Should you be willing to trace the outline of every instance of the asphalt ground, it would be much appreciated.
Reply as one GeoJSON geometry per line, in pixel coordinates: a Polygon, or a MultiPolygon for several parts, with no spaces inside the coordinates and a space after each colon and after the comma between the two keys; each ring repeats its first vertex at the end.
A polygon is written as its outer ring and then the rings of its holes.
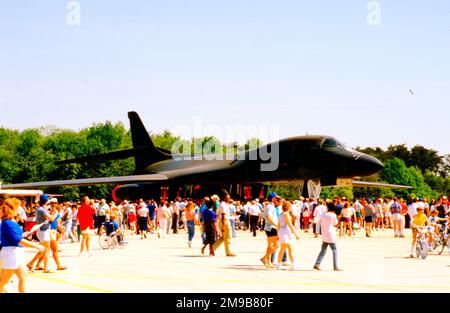
{"type": "MultiPolygon", "coordinates": [[[[40,271],[29,273],[26,292],[53,293],[187,293],[259,293],[276,292],[280,293],[339,292],[349,293],[374,292],[450,292],[450,255],[446,248],[443,254],[431,253],[426,259],[410,258],[411,234],[410,229],[406,229],[406,238],[394,238],[392,230],[374,231],[372,238],[366,238],[361,230],[353,237],[338,238],[337,244],[342,272],[333,271],[331,250],[328,250],[319,272],[312,269],[321,245],[321,238],[313,238],[313,234],[300,231],[300,240],[294,242],[294,255],[298,269],[291,271],[287,269],[279,270],[265,268],[260,260],[266,248],[266,235],[258,231],[256,238],[248,231],[237,230],[237,238],[232,238],[232,249],[238,256],[226,257],[223,245],[216,253],[215,257],[200,254],[201,241],[198,227],[192,248],[188,248],[186,231],[182,230],[177,234],[169,234],[166,238],[158,239],[156,233],[143,240],[138,236],[127,235],[128,244],[123,248],[105,250],[100,248],[97,235],[91,238],[92,256],[79,256],[79,243],[59,244],[63,250],[60,254],[61,263],[68,266],[68,270],[45,274],[40,271]]],[[[12,292],[17,292],[17,277],[7,288],[12,292]]],[[[34,251],[26,249],[26,260],[32,259],[34,251]]],[[[53,260],[50,265],[55,268],[53,260]]]]}

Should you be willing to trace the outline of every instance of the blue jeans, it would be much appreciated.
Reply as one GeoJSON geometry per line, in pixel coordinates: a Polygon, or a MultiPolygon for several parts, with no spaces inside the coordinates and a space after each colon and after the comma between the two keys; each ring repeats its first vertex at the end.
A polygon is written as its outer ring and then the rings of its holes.
{"type": "Polygon", "coordinates": [[[338,259],[337,248],[336,243],[330,243],[322,242],[321,250],[317,259],[315,263],[315,265],[319,266],[323,259],[326,253],[327,246],[330,246],[331,249],[333,254],[333,265],[334,269],[337,269],[338,267],[338,262],[337,257],[338,259]]]}
{"type": "MultiPolygon", "coordinates": [[[[284,252],[282,259],[282,262],[286,262],[287,260],[287,248],[284,252]]],[[[275,261],[275,256],[276,252],[274,252],[273,254],[272,252],[271,258],[271,262],[274,263],[275,261]]]]}
{"type": "Polygon", "coordinates": [[[188,235],[189,241],[192,241],[193,238],[195,233],[195,225],[194,221],[187,221],[186,226],[187,224],[188,235]]]}
{"type": "Polygon", "coordinates": [[[232,237],[235,238],[236,236],[236,220],[234,219],[230,219],[231,228],[232,232],[232,237]]]}

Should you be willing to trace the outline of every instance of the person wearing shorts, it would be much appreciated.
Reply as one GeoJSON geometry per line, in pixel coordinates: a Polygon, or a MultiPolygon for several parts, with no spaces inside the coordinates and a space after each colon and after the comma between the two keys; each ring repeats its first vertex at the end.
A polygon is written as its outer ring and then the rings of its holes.
{"type": "Polygon", "coordinates": [[[365,223],[366,237],[371,237],[371,227],[372,229],[373,216],[375,212],[375,210],[372,204],[372,200],[371,199],[367,199],[367,204],[364,208],[364,217],[365,223]]]}
{"type": "Polygon", "coordinates": [[[294,234],[298,241],[299,237],[295,230],[294,226],[292,224],[291,219],[289,213],[291,209],[291,203],[288,201],[284,201],[282,207],[283,212],[280,216],[278,220],[278,231],[279,239],[281,246],[280,251],[278,257],[278,263],[276,269],[281,269],[282,265],[282,258],[285,250],[289,251],[288,252],[289,258],[291,262],[290,270],[295,270],[295,261],[293,257],[291,242],[292,241],[292,237],[294,234]]]}
{"type": "Polygon", "coordinates": [[[1,268],[2,268],[0,280],[0,293],[6,292],[5,285],[7,284],[15,273],[19,280],[18,288],[20,293],[24,293],[27,275],[24,251],[23,247],[35,248],[39,250],[39,253],[43,253],[45,249],[41,246],[35,244],[27,240],[23,239],[23,230],[14,219],[21,201],[15,198],[11,198],[4,201],[0,208],[0,214],[2,221],[0,233],[0,241],[2,244],[2,248],[0,251],[0,258],[2,261],[1,268]]]}
{"type": "Polygon", "coordinates": [[[77,217],[79,224],[82,237],[80,249],[80,256],[82,256],[85,249],[89,257],[90,255],[90,230],[94,230],[94,220],[93,216],[95,215],[95,209],[90,205],[90,201],[89,197],[85,196],[82,200],[82,204],[78,210],[77,217]]]}
{"type": "Polygon", "coordinates": [[[36,224],[42,224],[38,230],[36,234],[39,240],[41,245],[44,246],[45,250],[43,254],[39,252],[27,265],[30,271],[34,271],[34,265],[38,260],[43,261],[44,266],[43,269],[44,273],[48,273],[52,272],[48,268],[48,263],[49,253],[51,249],[50,242],[51,242],[50,227],[50,223],[58,216],[58,212],[51,215],[50,214],[45,206],[49,203],[49,197],[45,194],[40,196],[38,209],[36,211],[36,224]]]}
{"type": "Polygon", "coordinates": [[[277,250],[279,246],[278,241],[278,234],[277,230],[278,220],[277,213],[275,207],[279,205],[277,195],[273,192],[269,194],[268,199],[269,203],[266,207],[265,216],[265,224],[264,229],[267,236],[267,245],[266,254],[260,259],[263,264],[268,268],[274,267],[269,260],[270,256],[277,250]]]}
{"type": "Polygon", "coordinates": [[[394,202],[392,203],[390,207],[391,217],[393,223],[394,233],[394,238],[400,237],[404,237],[404,235],[402,231],[402,222],[404,218],[402,214],[401,213],[401,204],[399,203],[397,198],[394,198],[394,202]]]}

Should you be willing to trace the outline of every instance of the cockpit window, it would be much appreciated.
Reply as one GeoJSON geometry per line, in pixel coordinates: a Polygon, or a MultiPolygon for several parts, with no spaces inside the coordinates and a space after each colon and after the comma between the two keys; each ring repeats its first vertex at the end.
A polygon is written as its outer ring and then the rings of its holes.
{"type": "Polygon", "coordinates": [[[343,147],[345,146],[338,141],[333,138],[326,138],[323,143],[322,146],[322,148],[328,148],[339,147],[343,147]]]}

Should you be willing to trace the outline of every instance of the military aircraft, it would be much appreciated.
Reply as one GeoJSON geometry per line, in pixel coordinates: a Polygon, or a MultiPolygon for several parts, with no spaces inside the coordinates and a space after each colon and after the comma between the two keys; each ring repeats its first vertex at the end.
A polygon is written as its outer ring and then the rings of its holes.
{"type": "Polygon", "coordinates": [[[38,182],[3,185],[2,189],[15,188],[33,188],[74,185],[117,184],[112,195],[114,200],[149,198],[184,196],[196,197],[220,192],[233,194],[233,196],[249,198],[263,197],[267,191],[266,182],[297,182],[304,187],[299,192],[307,196],[317,196],[321,186],[351,186],[409,188],[405,186],[355,181],[354,178],[374,174],[383,168],[383,164],[372,156],[348,148],[331,136],[300,136],[285,139],[252,149],[230,154],[204,154],[200,155],[176,153],[155,147],[137,112],[128,112],[133,148],[125,150],[61,161],[64,163],[83,162],[120,159],[134,157],[136,166],[132,176],[106,177],[38,182]]]}

